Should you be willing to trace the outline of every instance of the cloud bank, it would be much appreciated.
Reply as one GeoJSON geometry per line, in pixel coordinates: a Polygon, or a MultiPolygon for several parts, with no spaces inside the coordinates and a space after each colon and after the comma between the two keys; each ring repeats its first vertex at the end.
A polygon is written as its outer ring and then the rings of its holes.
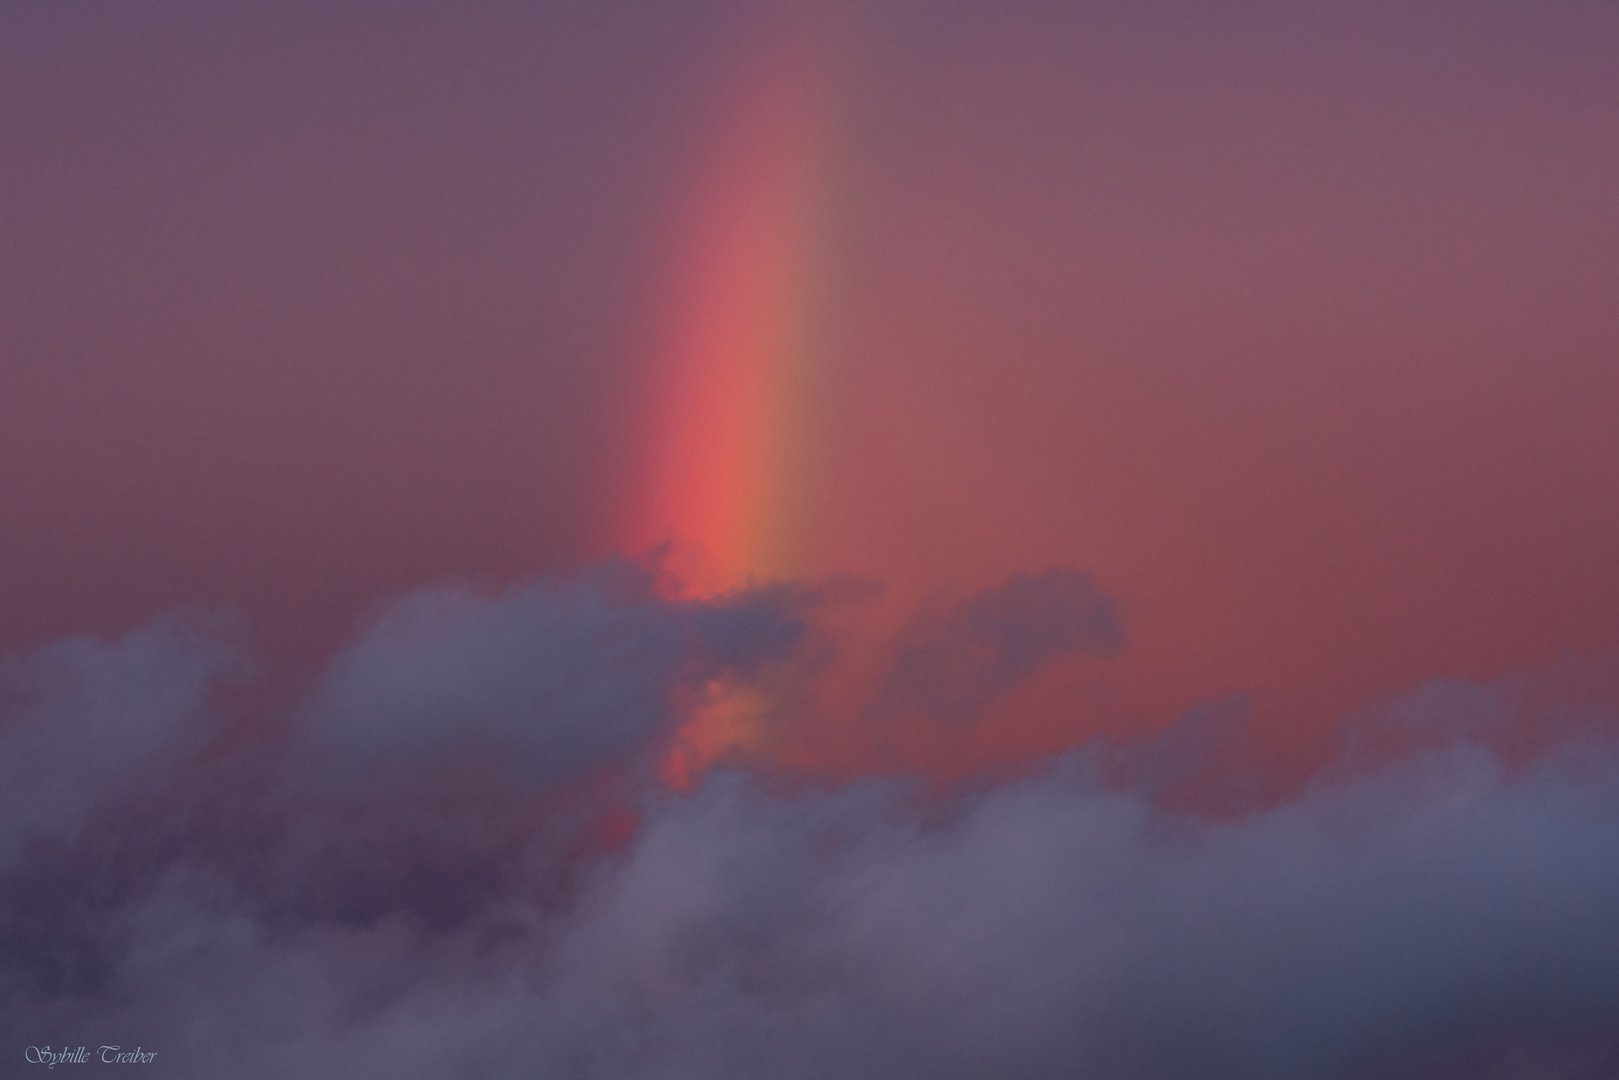
{"type": "MultiPolygon", "coordinates": [[[[118,1044],[157,1052],[150,1074],[171,1077],[919,1078],[1604,1077],[1619,1067],[1619,697],[1581,665],[1492,684],[1435,683],[1351,719],[1338,760],[1289,794],[1248,803],[1180,797],[1229,760],[1210,744],[1208,714],[1147,744],[1084,746],[1009,780],[939,790],[901,775],[822,784],[744,766],[717,770],[685,793],[660,785],[656,767],[691,707],[715,681],[767,687],[782,669],[813,679],[821,591],[779,585],[700,602],[663,597],[647,569],[615,562],[578,577],[491,593],[444,587],[418,592],[381,613],[308,690],[291,698],[260,687],[238,625],[216,616],[172,615],[115,642],[63,640],[0,666],[0,1047],[8,1075],[25,1073],[25,1047],[118,1044]]],[[[868,719],[905,711],[957,726],[1058,658],[1116,650],[1123,633],[1110,601],[1084,575],[1054,570],[964,598],[924,603],[898,633],[867,705],[868,719]]]]}

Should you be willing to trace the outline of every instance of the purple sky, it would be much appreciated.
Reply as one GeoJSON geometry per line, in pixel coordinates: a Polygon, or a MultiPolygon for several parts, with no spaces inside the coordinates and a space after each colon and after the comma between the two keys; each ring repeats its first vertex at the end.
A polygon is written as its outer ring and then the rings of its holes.
{"type": "Polygon", "coordinates": [[[1608,2],[849,3],[825,14],[825,138],[805,152],[834,193],[817,237],[832,314],[819,330],[797,582],[684,599],[619,557],[616,528],[634,510],[680,268],[696,264],[691,193],[751,103],[735,99],[792,9],[707,0],[680,4],[62,1],[0,4],[0,1007],[0,1061],[51,1039],[145,1039],[175,1075],[307,1076],[311,1061],[344,1061],[344,1075],[437,1076],[539,1061],[562,1077],[989,1076],[1599,1078],[1616,1069],[1619,746],[1619,8],[1608,2]],[[681,748],[738,771],[667,785],[681,748]]]}
{"type": "MultiPolygon", "coordinates": [[[[1159,724],[1198,699],[1239,691],[1312,723],[1431,674],[1485,676],[1615,641],[1618,450],[1615,284],[1619,18],[1604,4],[1001,6],[861,5],[842,21],[836,273],[844,314],[816,444],[822,470],[806,573],[865,571],[913,593],[950,580],[976,587],[1023,566],[1081,565],[1132,606],[1134,645],[1117,678],[1131,709],[1159,724]]],[[[599,558],[623,509],[638,395],[653,374],[669,246],[679,234],[684,184],[762,19],[719,4],[605,10],[585,5],[8,6],[4,18],[5,278],[0,294],[2,642],[15,646],[78,630],[118,631],[179,603],[243,607],[270,648],[316,661],[369,601],[449,574],[504,579],[599,558]]]]}

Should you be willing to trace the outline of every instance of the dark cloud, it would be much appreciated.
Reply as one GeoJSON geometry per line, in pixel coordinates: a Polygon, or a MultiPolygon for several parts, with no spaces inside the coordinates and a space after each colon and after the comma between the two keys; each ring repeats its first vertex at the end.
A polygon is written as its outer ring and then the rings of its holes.
{"type": "Polygon", "coordinates": [[[1066,653],[1110,654],[1122,645],[1122,628],[1112,602],[1086,573],[1052,568],[1040,574],[1017,573],[1002,587],[983,590],[959,601],[940,595],[922,604],[895,639],[892,664],[874,706],[878,713],[920,712],[939,722],[960,723],[976,717],[986,706],[1066,653]]]}
{"type": "MultiPolygon", "coordinates": [[[[782,586],[699,603],[660,599],[646,570],[616,563],[585,576],[489,594],[445,587],[413,595],[378,616],[295,709],[229,707],[229,689],[249,671],[230,626],[173,618],[111,644],[72,640],[8,662],[0,762],[32,786],[6,790],[8,853],[0,878],[0,1050],[18,1075],[25,1046],[118,1043],[158,1052],[151,1076],[206,1077],[930,1078],[1121,1076],[1146,1078],[1599,1077],[1619,1064],[1619,718],[1603,684],[1556,673],[1488,685],[1434,684],[1354,719],[1341,760],[1286,796],[1201,800],[1203,772],[1229,773],[1240,737],[1240,703],[1210,708],[1158,741],[1072,752],[1014,781],[944,794],[903,779],[787,789],[766,774],[722,771],[684,795],[657,785],[648,766],[682,719],[682,699],[713,679],[765,683],[774,665],[797,663],[825,594],[782,586]],[[1526,747],[1492,735],[1518,726],[1547,733],[1526,747]],[[1389,725],[1425,734],[1393,747],[1382,733],[1389,725]]],[[[943,657],[941,681],[970,696],[995,692],[1063,650],[1114,648],[1120,633],[1107,601],[1084,576],[1053,572],[919,613],[900,634],[895,655],[943,657]]]]}
{"type": "Polygon", "coordinates": [[[251,675],[243,628],[229,617],[178,611],[111,643],[81,637],[61,640],[26,654],[0,660],[0,830],[0,864],[15,856],[24,839],[37,834],[71,834],[94,808],[132,794],[168,774],[204,743],[219,723],[217,689],[251,675]]]}
{"type": "Polygon", "coordinates": [[[728,674],[745,677],[763,662],[790,650],[801,633],[796,594],[742,595],[727,603],[673,603],[657,598],[653,573],[631,563],[610,563],[580,580],[538,584],[489,597],[469,588],[442,587],[419,591],[381,613],[362,638],[338,655],[301,720],[295,772],[347,786],[366,774],[390,780],[424,766],[435,771],[459,755],[477,755],[527,789],[542,788],[607,763],[628,761],[654,748],[668,725],[668,700],[675,689],[728,674]]]}

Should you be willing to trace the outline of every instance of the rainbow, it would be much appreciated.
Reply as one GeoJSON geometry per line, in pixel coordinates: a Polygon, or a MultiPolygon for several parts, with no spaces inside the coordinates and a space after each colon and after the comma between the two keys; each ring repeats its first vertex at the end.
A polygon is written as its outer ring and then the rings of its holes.
{"type": "Polygon", "coordinates": [[[808,523],[814,504],[816,420],[824,375],[833,113],[823,36],[800,33],[778,36],[758,52],[728,97],[724,117],[689,201],[654,359],[650,397],[620,548],[640,552],[663,544],[698,553],[707,589],[729,588],[752,578],[786,577],[802,571],[808,523]]]}

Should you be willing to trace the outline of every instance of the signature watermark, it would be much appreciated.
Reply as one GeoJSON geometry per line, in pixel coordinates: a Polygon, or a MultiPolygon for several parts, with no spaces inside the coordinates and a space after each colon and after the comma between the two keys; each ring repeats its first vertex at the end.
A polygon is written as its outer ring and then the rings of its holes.
{"type": "Polygon", "coordinates": [[[96,1062],[111,1064],[148,1064],[155,1060],[156,1052],[146,1051],[140,1046],[129,1051],[117,1045],[103,1045],[92,1051],[86,1046],[66,1047],[54,1050],[48,1045],[43,1047],[30,1046],[25,1049],[25,1060],[32,1064],[40,1064],[53,1069],[59,1064],[82,1064],[96,1062]]]}

